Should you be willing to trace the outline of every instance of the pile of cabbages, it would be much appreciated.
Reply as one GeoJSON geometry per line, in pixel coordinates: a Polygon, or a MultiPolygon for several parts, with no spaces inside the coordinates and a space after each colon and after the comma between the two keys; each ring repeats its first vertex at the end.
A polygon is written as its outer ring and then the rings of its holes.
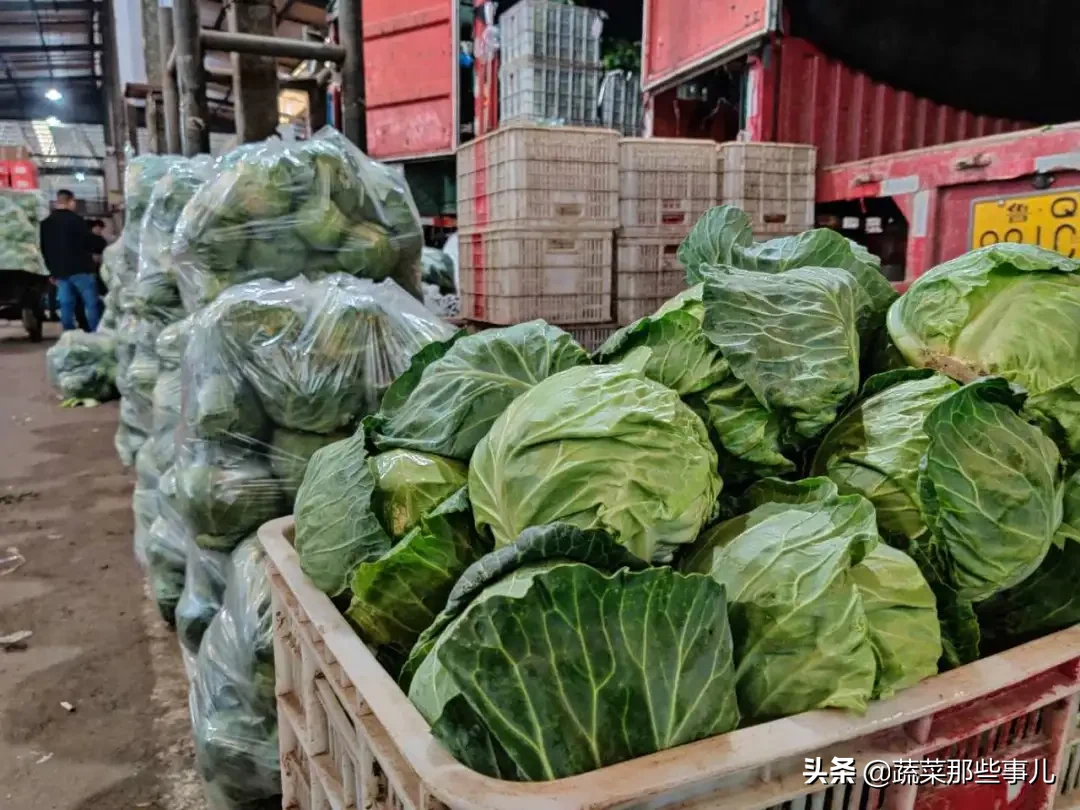
{"type": "Polygon", "coordinates": [[[653,314],[617,332],[591,357],[568,333],[540,321],[455,337],[423,348],[353,435],[315,452],[295,501],[296,547],[304,572],[337,603],[456,759],[485,774],[512,780],[558,779],[755,723],[824,707],[859,712],[922,679],[1080,621],[1075,585],[1080,561],[1080,262],[1040,248],[1009,244],[980,249],[933,269],[899,299],[870,253],[836,232],[818,230],[759,244],[743,211],[722,205],[706,214],[679,250],[689,288],[653,314]]]}

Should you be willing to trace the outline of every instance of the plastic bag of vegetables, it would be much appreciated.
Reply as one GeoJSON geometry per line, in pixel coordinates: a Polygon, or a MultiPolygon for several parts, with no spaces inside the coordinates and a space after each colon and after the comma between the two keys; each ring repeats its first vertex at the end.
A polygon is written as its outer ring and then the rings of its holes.
{"type": "Polygon", "coordinates": [[[19,270],[37,275],[48,275],[40,249],[39,218],[38,206],[40,199],[36,193],[6,190],[0,190],[0,270],[19,270]]]}
{"type": "Polygon", "coordinates": [[[183,516],[175,509],[175,479],[173,471],[169,470],[161,475],[154,507],[156,513],[145,536],[145,552],[148,564],[147,571],[151,594],[160,613],[167,623],[174,626],[176,619],[176,610],[184,588],[188,546],[191,542],[191,531],[183,516]]]}
{"type": "Polygon", "coordinates": [[[128,159],[125,171],[124,184],[125,227],[121,237],[126,253],[125,259],[128,263],[128,271],[133,275],[138,271],[138,256],[141,240],[141,226],[143,218],[150,204],[154,186],[174,165],[186,162],[187,158],[174,155],[163,155],[147,154],[128,159]]]}
{"type": "Polygon", "coordinates": [[[137,268],[132,289],[132,302],[138,312],[148,317],[154,317],[167,323],[179,320],[184,314],[177,285],[171,251],[173,236],[184,206],[213,174],[214,164],[209,156],[201,155],[194,158],[175,161],[153,186],[139,228],[139,248],[137,268]]]}
{"type": "Polygon", "coordinates": [[[205,782],[210,810],[238,810],[273,805],[269,803],[280,793],[280,780],[273,664],[273,618],[270,595],[261,546],[254,537],[243,542],[232,555],[222,607],[204,634],[195,665],[189,699],[198,770],[205,782]]]}
{"type": "Polygon", "coordinates": [[[200,548],[189,534],[187,548],[187,557],[183,590],[175,610],[177,631],[189,676],[193,676],[195,661],[202,639],[211,623],[221,609],[230,565],[230,556],[225,553],[210,551],[200,548]]]}
{"type": "Polygon", "coordinates": [[[46,353],[47,370],[50,383],[62,399],[91,399],[99,401],[106,401],[118,397],[115,385],[116,373],[116,337],[111,333],[87,333],[80,330],[72,330],[63,333],[58,341],[46,353]]]}
{"type": "Polygon", "coordinates": [[[433,340],[450,337],[454,332],[390,280],[377,283],[338,273],[313,282],[301,276],[285,284],[262,279],[233,287],[192,319],[184,360],[181,422],[176,457],[177,486],[180,504],[203,548],[227,551],[269,519],[288,513],[311,455],[322,447],[349,436],[359,419],[375,411],[392,380],[408,368],[413,355],[433,340]]]}
{"type": "Polygon", "coordinates": [[[325,128],[309,141],[294,144],[272,139],[227,156],[215,177],[200,188],[183,210],[172,245],[183,303],[190,313],[217,297],[226,288],[258,277],[285,281],[302,273],[310,277],[341,272],[373,280],[392,279],[412,294],[420,296],[419,262],[423,241],[418,215],[406,182],[395,170],[369,159],[336,131],[325,128]]]}

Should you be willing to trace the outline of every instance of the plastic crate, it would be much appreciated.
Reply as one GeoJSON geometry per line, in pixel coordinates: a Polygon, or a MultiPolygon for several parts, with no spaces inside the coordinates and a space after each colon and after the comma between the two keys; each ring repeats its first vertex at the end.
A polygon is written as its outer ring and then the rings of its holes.
{"type": "Polygon", "coordinates": [[[522,0],[502,14],[498,21],[500,37],[500,54],[504,63],[520,59],[542,59],[574,64],[599,65],[601,58],[601,38],[604,22],[602,13],[592,9],[549,0],[522,0]]]}
{"type": "Polygon", "coordinates": [[[459,149],[457,162],[458,224],[462,229],[507,224],[522,228],[585,227],[599,229],[614,229],[618,223],[618,134],[609,130],[515,125],[501,129],[470,142],[459,149]]]}
{"type": "Polygon", "coordinates": [[[599,324],[568,326],[565,331],[569,332],[576,342],[589,352],[594,352],[617,331],[622,327],[615,323],[604,323],[599,324]]]}
{"type": "Polygon", "coordinates": [[[499,108],[500,122],[531,121],[581,127],[599,125],[597,109],[601,82],[604,76],[602,66],[582,66],[553,61],[527,58],[502,63],[499,70],[499,108]]]}
{"type": "Polygon", "coordinates": [[[467,319],[490,324],[507,325],[539,318],[558,324],[593,323],[611,320],[613,249],[613,231],[485,229],[478,231],[461,231],[459,238],[461,313],[467,319]]]}
{"type": "Polygon", "coordinates": [[[616,317],[619,324],[625,325],[653,313],[667,300],[686,289],[685,271],[677,257],[677,251],[683,239],[631,231],[620,231],[617,238],[617,294],[616,317]]]}
{"type": "Polygon", "coordinates": [[[291,517],[267,523],[259,532],[267,552],[274,613],[275,651],[285,810],[323,810],[354,807],[366,810],[1036,810],[1070,810],[1077,807],[1077,699],[1080,692],[1080,626],[926,680],[886,701],[874,702],[863,717],[840,711],[818,711],[762,724],[551,783],[516,783],[488,778],[457,763],[432,736],[425,721],[332,604],[302,573],[292,542],[291,517]],[[1057,777],[1057,784],[894,785],[878,790],[858,779],[853,785],[807,785],[803,773],[807,757],[830,763],[833,757],[854,757],[857,774],[870,761],[945,759],[1046,761],[1047,772],[1057,777]]]}
{"type": "Polygon", "coordinates": [[[755,232],[784,234],[795,233],[814,227],[815,195],[816,147],[807,145],[740,142],[720,144],[718,170],[721,178],[719,198],[721,202],[742,208],[750,217],[755,232]]]}
{"type": "Polygon", "coordinates": [[[627,138],[620,141],[620,226],[632,229],[650,229],[670,235],[685,236],[704,213],[717,203],[719,185],[718,164],[715,142],[702,140],[627,138]]]}
{"type": "Polygon", "coordinates": [[[600,111],[599,120],[600,125],[615,130],[628,137],[636,137],[642,134],[644,126],[643,96],[638,75],[624,71],[613,71],[606,74],[601,82],[599,104],[600,111]]]}

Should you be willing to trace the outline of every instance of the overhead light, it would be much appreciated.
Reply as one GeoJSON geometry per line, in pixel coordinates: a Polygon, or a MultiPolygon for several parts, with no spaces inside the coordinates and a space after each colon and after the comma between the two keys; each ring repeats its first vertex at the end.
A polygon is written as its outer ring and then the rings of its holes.
{"type": "Polygon", "coordinates": [[[60,126],[62,123],[58,117],[54,116],[48,116],[44,121],[47,126],[53,127],[60,126]]]}
{"type": "Polygon", "coordinates": [[[59,102],[63,98],[63,94],[57,89],[54,87],[48,89],[45,93],[45,98],[53,102],[59,102]]]}
{"type": "Polygon", "coordinates": [[[85,181],[86,177],[83,172],[76,172],[75,177],[76,181],[81,182],[85,181]]]}

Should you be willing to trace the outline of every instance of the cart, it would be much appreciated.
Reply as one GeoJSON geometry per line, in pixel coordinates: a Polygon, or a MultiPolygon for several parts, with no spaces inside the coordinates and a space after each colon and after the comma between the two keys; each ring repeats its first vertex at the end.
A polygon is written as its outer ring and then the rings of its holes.
{"type": "Polygon", "coordinates": [[[0,270],[0,318],[11,320],[21,320],[31,341],[37,343],[43,339],[44,310],[44,296],[49,286],[49,277],[20,270],[0,270]]]}

